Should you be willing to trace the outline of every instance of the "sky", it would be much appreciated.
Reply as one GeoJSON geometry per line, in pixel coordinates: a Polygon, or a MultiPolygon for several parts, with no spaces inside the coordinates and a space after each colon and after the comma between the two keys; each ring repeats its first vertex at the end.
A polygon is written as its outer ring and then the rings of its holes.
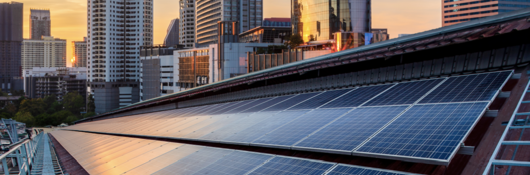
{"type": "MultiPolygon", "coordinates": [[[[372,0],[372,28],[387,28],[391,38],[395,38],[400,34],[411,34],[441,27],[441,1],[437,0],[372,0]]],[[[80,41],[86,36],[87,30],[87,8],[87,0],[17,0],[24,3],[24,38],[29,38],[29,17],[31,8],[42,9],[48,9],[51,11],[52,29],[51,33],[55,38],[67,39],[67,60],[72,59],[72,41],[80,41]]],[[[155,0],[154,5],[154,44],[162,44],[169,24],[171,20],[178,17],[179,11],[178,0],[155,0]]],[[[275,17],[290,17],[290,0],[264,0],[264,18],[275,17]]],[[[68,60],[68,66],[72,65],[68,60]]]]}

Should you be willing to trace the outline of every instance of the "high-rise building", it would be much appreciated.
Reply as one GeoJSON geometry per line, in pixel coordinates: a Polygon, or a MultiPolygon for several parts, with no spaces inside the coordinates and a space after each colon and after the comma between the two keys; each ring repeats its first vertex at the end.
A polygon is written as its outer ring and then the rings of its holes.
{"type": "Polygon", "coordinates": [[[334,1],[324,0],[291,0],[291,17],[293,28],[293,34],[300,34],[305,42],[315,41],[332,40],[335,32],[346,32],[369,33],[371,28],[371,0],[338,0],[334,1]],[[330,7],[328,8],[321,8],[323,7],[330,7]]]}
{"type": "Polygon", "coordinates": [[[222,21],[239,21],[239,31],[244,32],[261,25],[263,18],[263,0],[247,0],[225,1],[196,0],[195,10],[196,14],[196,33],[195,42],[201,46],[206,46],[209,44],[216,44],[218,39],[218,34],[217,29],[218,25],[217,22],[222,21]]]}
{"type": "Polygon", "coordinates": [[[179,24],[180,22],[179,33],[179,43],[185,47],[186,48],[190,48],[194,47],[195,37],[195,0],[180,0],[180,17],[179,24]]]}
{"type": "Polygon", "coordinates": [[[139,58],[140,46],[147,45],[152,45],[153,37],[153,0],[88,0],[88,34],[87,45],[89,51],[87,60],[88,76],[90,83],[90,90],[94,95],[96,107],[96,113],[102,113],[140,101],[139,99],[140,58],[139,58]]]}
{"type": "Polygon", "coordinates": [[[42,36],[51,36],[51,27],[50,12],[49,10],[37,9],[31,9],[30,12],[30,38],[33,40],[38,40],[42,39],[42,36]]]}
{"type": "Polygon", "coordinates": [[[465,0],[442,0],[442,26],[448,26],[460,23],[495,15],[530,7],[530,0],[465,0]]]}
{"type": "Polygon", "coordinates": [[[87,39],[88,38],[84,37],[83,41],[72,41],[73,52],[72,63],[72,67],[87,67],[87,39]]]}
{"type": "Polygon", "coordinates": [[[23,90],[23,83],[21,63],[22,62],[21,55],[21,46],[23,39],[23,3],[12,2],[10,3],[0,3],[0,83],[2,91],[23,90]]]}
{"type": "Polygon", "coordinates": [[[32,68],[24,70],[24,83],[25,93],[28,98],[43,98],[50,95],[55,95],[57,98],[57,100],[62,100],[64,95],[70,92],[77,92],[86,100],[86,91],[87,87],[86,84],[87,72],[86,68],[82,67],[77,68],[69,67],[34,67],[32,68]]]}
{"type": "Polygon", "coordinates": [[[52,37],[50,36],[45,36],[41,39],[35,40],[24,40],[22,44],[22,69],[30,69],[34,67],[66,67],[66,56],[67,52],[66,45],[67,40],[52,37]]]}
{"type": "Polygon", "coordinates": [[[166,36],[164,40],[164,45],[171,47],[179,44],[179,19],[177,18],[178,19],[173,19],[168,27],[166,36]]]}

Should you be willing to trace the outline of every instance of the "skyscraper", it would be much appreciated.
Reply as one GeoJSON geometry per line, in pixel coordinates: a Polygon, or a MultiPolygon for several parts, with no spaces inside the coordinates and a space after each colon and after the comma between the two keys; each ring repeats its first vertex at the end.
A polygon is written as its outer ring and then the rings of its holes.
{"type": "Polygon", "coordinates": [[[83,41],[72,41],[73,51],[72,63],[72,67],[87,67],[87,39],[88,38],[84,37],[83,41]]]}
{"type": "Polygon", "coordinates": [[[49,36],[43,36],[42,39],[29,40],[25,39],[22,44],[22,70],[32,69],[34,67],[66,67],[66,57],[67,53],[66,44],[67,40],[56,38],[49,36]]]}
{"type": "Polygon", "coordinates": [[[166,36],[164,40],[164,45],[169,47],[174,46],[179,44],[179,19],[177,18],[178,19],[173,19],[168,27],[166,36]]]}
{"type": "Polygon", "coordinates": [[[153,0],[89,0],[88,3],[88,65],[88,78],[90,82],[90,90],[94,95],[97,113],[103,113],[139,101],[139,96],[140,60],[139,58],[140,46],[147,45],[152,45],[153,35],[153,0]]]}
{"type": "Polygon", "coordinates": [[[32,9],[30,11],[30,38],[33,40],[38,40],[42,39],[42,36],[51,36],[51,29],[50,10],[32,9]]]}
{"type": "Polygon", "coordinates": [[[179,42],[187,48],[191,48],[194,46],[195,38],[195,0],[180,0],[180,22],[179,20],[180,25],[179,30],[180,30],[179,37],[179,42]]]}
{"type": "Polygon", "coordinates": [[[23,84],[21,64],[21,44],[23,40],[23,3],[12,2],[10,3],[0,3],[0,83],[2,91],[19,90],[23,90],[23,84]]]}
{"type": "Polygon", "coordinates": [[[480,0],[482,1],[474,0],[442,0],[442,26],[448,26],[456,24],[486,17],[499,14],[530,7],[530,0],[480,0]]]}
{"type": "Polygon", "coordinates": [[[224,1],[196,0],[195,10],[196,14],[196,31],[195,42],[201,46],[205,46],[209,44],[213,44],[217,43],[218,37],[218,26],[217,22],[222,21],[239,21],[239,31],[244,32],[248,30],[261,25],[263,18],[263,0],[246,0],[224,1]]]}
{"type": "Polygon", "coordinates": [[[291,0],[291,17],[293,28],[293,34],[300,34],[305,42],[315,40],[320,41],[333,39],[333,33],[342,31],[347,32],[356,32],[361,33],[370,32],[371,26],[371,0],[337,0],[333,1],[327,0],[291,0]],[[323,7],[330,7],[328,8],[321,8],[323,7]]]}

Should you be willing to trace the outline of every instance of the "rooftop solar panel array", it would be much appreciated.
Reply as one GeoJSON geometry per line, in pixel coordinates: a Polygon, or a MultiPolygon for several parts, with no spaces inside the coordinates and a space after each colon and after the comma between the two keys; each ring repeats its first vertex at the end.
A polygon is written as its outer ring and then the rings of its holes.
{"type": "Polygon", "coordinates": [[[402,160],[405,156],[407,161],[418,161],[436,164],[448,164],[465,138],[512,73],[512,71],[495,72],[391,84],[370,86],[293,95],[201,106],[86,123],[70,127],[67,129],[111,133],[118,133],[136,135],[160,136],[178,139],[260,146],[355,155],[383,157],[402,160]]]}
{"type": "Polygon", "coordinates": [[[78,132],[66,131],[54,131],[50,132],[55,138],[89,174],[113,175],[118,174],[145,174],[168,175],[180,174],[199,175],[233,175],[256,174],[279,174],[322,175],[328,172],[343,175],[353,175],[359,172],[370,172],[375,174],[390,173],[408,174],[408,173],[339,164],[332,162],[328,162],[258,153],[191,145],[160,141],[114,136],[78,132]]]}

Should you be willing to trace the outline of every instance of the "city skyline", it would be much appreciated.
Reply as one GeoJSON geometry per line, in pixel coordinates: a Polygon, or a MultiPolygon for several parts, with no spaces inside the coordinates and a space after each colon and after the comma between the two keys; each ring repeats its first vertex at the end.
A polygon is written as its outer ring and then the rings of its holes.
{"type": "MultiPolygon", "coordinates": [[[[398,34],[403,34],[416,33],[436,28],[441,27],[441,6],[439,1],[403,0],[398,2],[390,0],[372,0],[372,15],[373,19],[372,24],[372,28],[388,28],[390,36],[390,38],[397,38],[398,34]]],[[[49,9],[51,14],[52,22],[52,30],[51,35],[58,38],[67,39],[68,56],[72,56],[71,41],[76,41],[86,36],[86,9],[87,3],[83,0],[49,0],[45,1],[33,0],[20,0],[16,2],[24,3],[24,38],[30,38],[29,20],[30,8],[45,9],[49,9]]],[[[179,18],[179,1],[171,0],[157,0],[154,4],[154,44],[162,44],[166,35],[168,26],[173,18],[179,18]]],[[[290,17],[290,1],[280,0],[265,0],[263,18],[278,17],[290,17]],[[282,5],[273,6],[274,4],[286,4],[282,5]]],[[[68,60],[68,67],[72,63],[68,60]]]]}

